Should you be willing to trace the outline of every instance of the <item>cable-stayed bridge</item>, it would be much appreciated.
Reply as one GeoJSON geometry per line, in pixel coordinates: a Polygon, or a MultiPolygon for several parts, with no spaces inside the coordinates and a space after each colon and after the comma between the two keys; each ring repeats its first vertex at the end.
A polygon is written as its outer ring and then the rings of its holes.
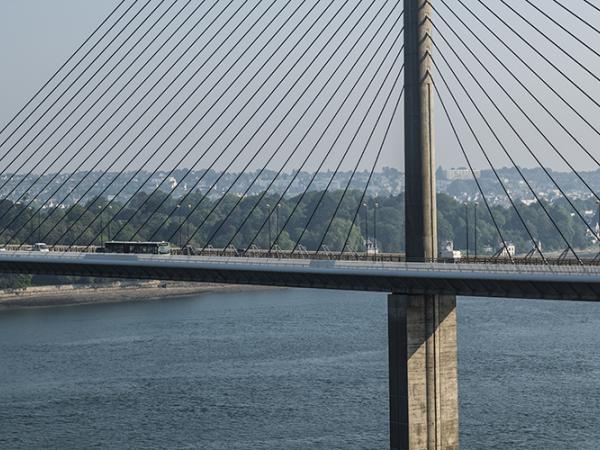
{"type": "Polygon", "coordinates": [[[122,0],[62,66],[0,130],[0,271],[18,273],[169,279],[389,292],[390,438],[391,448],[458,449],[458,401],[456,355],[456,295],[596,301],[600,287],[598,252],[600,218],[587,214],[600,200],[587,171],[600,169],[598,107],[600,52],[594,45],[600,33],[600,8],[591,1],[500,0],[493,5],[481,0],[328,0],[298,1],[122,0]],[[465,197],[465,219],[457,231],[448,225],[437,197],[436,161],[449,159],[454,148],[476,193],[465,197]],[[403,212],[368,194],[377,168],[397,163],[405,168],[403,212]],[[123,254],[107,244],[172,243],[172,254],[123,254]],[[440,236],[463,239],[467,253],[460,258],[440,252],[440,236]],[[536,187],[524,168],[536,168],[552,187],[553,199],[536,187]],[[552,167],[564,168],[578,188],[564,188],[552,167]],[[478,177],[481,166],[494,174],[493,192],[478,177]],[[501,174],[506,166],[519,176],[518,187],[501,174]],[[327,176],[324,189],[313,189],[318,174],[327,176]],[[521,251],[511,244],[519,238],[521,251]]]}

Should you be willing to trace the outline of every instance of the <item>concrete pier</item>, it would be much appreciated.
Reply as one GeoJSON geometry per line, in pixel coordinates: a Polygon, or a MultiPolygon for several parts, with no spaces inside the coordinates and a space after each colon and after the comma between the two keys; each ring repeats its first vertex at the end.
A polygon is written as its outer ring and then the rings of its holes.
{"type": "MultiPolygon", "coordinates": [[[[390,447],[394,450],[453,450],[459,448],[458,412],[456,298],[451,296],[419,295],[392,295],[388,299],[390,401],[390,447]]],[[[437,257],[437,224],[434,127],[433,118],[432,41],[431,0],[404,0],[405,74],[405,211],[406,259],[417,261],[430,260],[437,257]]]]}
{"type": "Polygon", "coordinates": [[[456,301],[454,296],[420,296],[390,295],[388,299],[389,334],[390,404],[390,448],[394,450],[454,450],[459,448],[458,421],[457,358],[456,301]]]}

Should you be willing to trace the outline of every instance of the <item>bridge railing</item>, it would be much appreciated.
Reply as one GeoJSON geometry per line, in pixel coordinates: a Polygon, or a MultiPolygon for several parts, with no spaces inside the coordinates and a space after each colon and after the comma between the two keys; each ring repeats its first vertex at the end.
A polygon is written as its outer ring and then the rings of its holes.
{"type": "MultiPolygon", "coordinates": [[[[324,261],[338,261],[380,263],[408,263],[441,264],[449,266],[461,266],[486,265],[498,267],[503,265],[511,267],[518,266],[524,266],[528,267],[541,266],[565,267],[572,266],[576,267],[585,266],[591,267],[600,266],[600,258],[583,258],[578,260],[571,258],[546,258],[519,256],[510,258],[506,256],[488,256],[453,258],[446,258],[442,257],[429,259],[421,258],[407,258],[403,253],[329,252],[321,252],[317,253],[309,251],[295,252],[280,249],[271,251],[255,248],[245,250],[233,248],[224,249],[210,248],[201,251],[190,247],[182,248],[172,248],[171,253],[174,256],[213,257],[227,258],[281,260],[324,261]]],[[[48,247],[48,253],[81,253],[86,254],[99,252],[104,247],[94,246],[79,246],[57,245],[48,247]]],[[[31,252],[35,250],[34,245],[5,245],[4,250],[14,252],[31,252]]]]}
{"type": "Polygon", "coordinates": [[[578,266],[582,265],[593,266],[600,266],[600,258],[584,258],[579,260],[571,258],[548,258],[544,259],[537,257],[517,256],[512,258],[505,256],[463,257],[459,259],[442,257],[436,258],[408,258],[402,253],[396,253],[336,252],[292,252],[285,250],[272,251],[257,249],[244,250],[240,249],[212,249],[187,253],[176,249],[172,254],[190,254],[196,256],[207,256],[253,258],[286,259],[313,260],[355,261],[376,262],[398,262],[457,264],[497,264],[530,266],[541,265],[564,266],[578,266]]]}

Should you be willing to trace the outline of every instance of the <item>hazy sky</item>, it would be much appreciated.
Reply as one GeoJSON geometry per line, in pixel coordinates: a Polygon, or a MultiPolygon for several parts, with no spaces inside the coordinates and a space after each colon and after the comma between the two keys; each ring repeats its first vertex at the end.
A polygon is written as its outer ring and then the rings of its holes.
{"type": "MultiPolygon", "coordinates": [[[[161,38],[120,78],[116,78],[151,39],[144,39],[95,93],[101,93],[113,80],[115,85],[86,118],[91,118],[106,104],[107,110],[77,141],[73,139],[89,121],[84,118],[64,140],[58,140],[96,98],[93,94],[52,137],[49,133],[56,127],[43,130],[38,140],[33,140],[22,158],[38,147],[50,154],[43,160],[36,156],[23,168],[38,171],[73,140],[65,156],[52,167],[73,170],[97,145],[101,148],[82,168],[106,168],[124,151],[113,169],[134,158],[134,166],[142,164],[151,169],[182,139],[182,143],[164,166],[169,168],[182,158],[184,167],[191,167],[206,150],[206,157],[198,162],[197,169],[215,162],[215,167],[222,168],[243,148],[242,155],[233,170],[244,166],[272,132],[273,137],[249,166],[258,167],[281,145],[269,168],[278,169],[299,142],[299,150],[285,169],[296,169],[324,131],[324,135],[307,167],[314,169],[333,143],[347,116],[349,123],[324,166],[332,169],[345,152],[400,45],[391,45],[401,26],[391,27],[398,14],[398,1],[375,0],[371,8],[368,1],[349,0],[318,41],[322,45],[358,2],[359,6],[327,47],[312,46],[298,67],[292,67],[295,58],[288,58],[270,79],[268,74],[309,27],[315,25],[291,54],[298,57],[344,1],[335,0],[322,19],[315,23],[318,11],[325,10],[329,0],[307,0],[261,55],[268,55],[312,6],[316,9],[289,39],[271,63],[261,56],[235,82],[235,76],[267,40],[269,33],[259,36],[260,26],[253,29],[216,70],[211,69],[258,16],[264,13],[258,24],[265,26],[286,3],[282,0],[249,1],[233,0],[232,4],[174,69],[166,74],[167,67],[204,28],[191,26],[200,16],[199,12],[182,25],[182,29],[112,104],[107,103],[161,43],[161,38]],[[125,148],[192,73],[197,68],[200,73],[129,148],[125,148]],[[312,99],[372,18],[373,24],[313,105],[312,99]],[[139,83],[187,30],[192,30],[189,37],[145,85],[139,83]],[[150,105],[162,88],[168,89],[140,124],[134,125],[135,114],[124,114],[137,100],[141,100],[139,112],[150,105]],[[179,105],[183,108],[153,141],[150,137],[179,105]],[[349,77],[320,118],[316,116],[347,73],[349,77]],[[195,61],[191,58],[222,24],[224,28],[195,61]],[[325,126],[348,93],[350,98],[329,130],[325,126]],[[204,95],[206,99],[178,131],[175,127],[204,95]],[[191,69],[169,89],[168,84],[188,61],[191,69]],[[351,65],[371,37],[374,41],[350,74],[351,65]],[[164,71],[165,75],[157,90],[143,99],[143,95],[164,71]],[[130,102],[117,112],[116,108],[136,86],[140,88],[130,102]],[[274,109],[305,68],[307,72],[278,108],[274,109]],[[372,74],[375,81],[362,103],[357,103],[372,74]],[[246,100],[251,102],[237,120],[233,115],[246,100]],[[105,121],[109,121],[85,148],[83,144],[105,121]],[[212,93],[208,91],[221,74],[226,78],[212,93]],[[316,124],[306,140],[300,140],[314,119],[316,124]],[[236,31],[234,27],[256,5],[255,10],[236,31]],[[254,71],[264,62],[266,70],[253,80],[254,71]],[[380,44],[384,45],[367,68],[366,63],[380,44]],[[250,97],[263,81],[266,85],[254,99],[250,97]],[[253,37],[260,43],[242,53],[253,37]],[[290,74],[278,88],[277,80],[290,69],[290,74]],[[224,22],[240,6],[240,11],[228,25],[224,22]],[[256,115],[251,115],[265,98],[267,103],[256,115]],[[320,49],[322,53],[313,65],[307,65],[320,49]],[[299,125],[284,142],[285,136],[302,117],[299,125]],[[130,124],[133,132],[118,140],[130,124]],[[355,115],[349,116],[355,103],[360,104],[355,115]],[[205,114],[198,127],[192,130],[193,123],[205,114]],[[375,76],[375,70],[382,61],[384,69],[375,76]],[[299,99],[290,116],[284,114],[299,99]],[[336,44],[342,45],[339,52],[332,57],[336,44]],[[382,58],[388,48],[393,49],[387,59],[382,58]],[[172,131],[173,138],[160,145],[172,131]],[[229,36],[220,50],[217,44],[229,36]],[[241,90],[245,82],[250,82],[249,89],[241,90]],[[309,83],[324,68],[314,84],[309,83]],[[228,102],[234,100],[232,108],[226,109],[228,102]],[[363,67],[366,75],[358,79],[363,67]],[[356,80],[358,89],[350,89],[356,80]],[[215,128],[207,128],[216,119],[215,128]],[[277,87],[269,99],[268,92],[277,87]],[[191,137],[183,139],[189,129],[191,137]],[[349,32],[348,41],[341,40],[349,32]]],[[[592,100],[600,100],[600,67],[600,35],[560,7],[554,0],[529,0],[580,38],[589,49],[552,23],[523,0],[499,0],[486,3],[575,82],[573,86],[475,0],[462,0],[590,123],[579,118],[460,5],[459,0],[444,0],[556,117],[558,123],[547,114],[457,20],[441,1],[433,0],[442,16],[434,19],[441,31],[543,164],[562,171],[567,166],[463,46],[440,18],[445,18],[567,160],[579,169],[593,170],[599,168],[581,147],[600,160],[599,135],[592,127],[600,130],[600,108],[592,100]],[[507,8],[504,1],[528,17],[558,43],[564,54],[507,8]],[[563,124],[580,142],[580,147],[557,123],[563,124]]],[[[4,66],[0,74],[0,123],[5,124],[117,4],[117,0],[4,0],[0,18],[0,56],[4,66]]],[[[435,40],[511,154],[521,164],[533,168],[536,163],[508,125],[495,110],[438,34],[435,40]]],[[[508,159],[438,54],[435,58],[485,148],[496,166],[508,165],[508,159]]],[[[122,37],[129,33],[155,5],[159,14],[173,5],[154,29],[159,31],[180,8],[185,8],[163,35],[167,36],[200,1],[194,0],[187,6],[184,0],[151,0],[147,8],[142,9],[146,1],[139,0],[128,17],[140,9],[140,15],[122,37]]],[[[447,166],[462,166],[466,164],[438,101],[436,106],[438,163],[447,166]]],[[[341,168],[350,169],[358,160],[401,63],[394,67],[341,168]]],[[[489,167],[438,75],[437,83],[475,168],[489,167]]],[[[402,112],[400,107],[377,167],[386,165],[402,168],[402,112]]],[[[396,97],[392,96],[359,167],[369,169],[374,161],[396,97]]],[[[559,0],[568,8],[600,29],[600,13],[579,0],[559,0]]],[[[57,126],[100,78],[96,77],[51,124],[57,126]]],[[[26,145],[47,120],[17,144],[14,137],[2,148],[2,157],[12,145],[14,153],[26,145]]],[[[156,13],[113,59],[117,61],[158,17],[156,13]]],[[[293,0],[271,26],[274,31],[300,2],[293,0]]],[[[228,3],[219,0],[203,25],[228,3]]],[[[208,0],[198,11],[206,11],[213,1],[208,0]]],[[[83,77],[70,92],[74,92],[87,78],[83,77]]]]}

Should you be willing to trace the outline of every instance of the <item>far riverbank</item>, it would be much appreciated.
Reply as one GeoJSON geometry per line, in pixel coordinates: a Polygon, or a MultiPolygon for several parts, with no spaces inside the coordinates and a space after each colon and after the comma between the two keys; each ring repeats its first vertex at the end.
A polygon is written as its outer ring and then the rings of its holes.
{"type": "Polygon", "coordinates": [[[0,290],[0,312],[4,311],[22,309],[107,303],[135,302],[148,301],[172,298],[195,296],[199,294],[224,291],[233,292],[269,289],[264,287],[256,286],[227,285],[223,284],[149,281],[147,282],[120,282],[98,285],[63,285],[32,287],[21,289],[0,290]]]}

